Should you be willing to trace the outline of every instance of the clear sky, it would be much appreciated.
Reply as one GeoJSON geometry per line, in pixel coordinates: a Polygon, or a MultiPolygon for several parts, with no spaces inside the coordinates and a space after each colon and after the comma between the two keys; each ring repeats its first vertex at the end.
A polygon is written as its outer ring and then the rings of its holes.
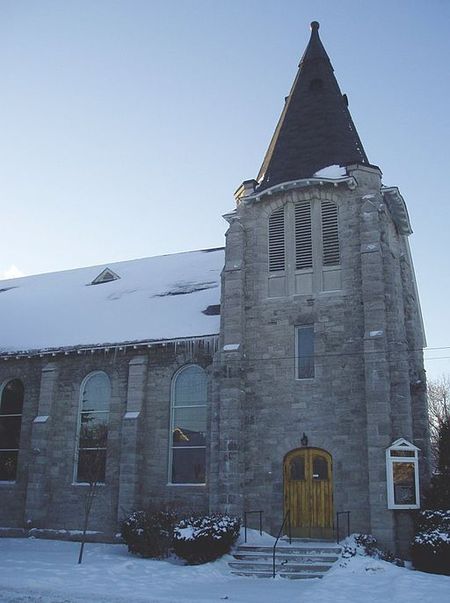
{"type": "Polygon", "coordinates": [[[450,2],[446,0],[338,0],[0,0],[0,203],[3,229],[0,239],[0,277],[15,273],[32,274],[180,251],[224,245],[225,222],[220,216],[233,207],[233,192],[242,181],[256,176],[308,39],[310,20],[320,21],[320,33],[371,163],[381,166],[385,185],[398,185],[407,203],[414,232],[411,239],[429,346],[426,356],[429,376],[450,373],[450,322],[447,309],[450,284],[448,241],[450,229],[449,189],[450,87],[450,2]]]}

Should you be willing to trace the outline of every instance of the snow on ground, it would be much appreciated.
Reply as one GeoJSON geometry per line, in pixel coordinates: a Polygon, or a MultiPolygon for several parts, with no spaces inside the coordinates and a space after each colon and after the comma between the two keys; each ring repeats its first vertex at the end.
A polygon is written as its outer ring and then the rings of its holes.
{"type": "Polygon", "coordinates": [[[124,545],[86,544],[83,565],[77,565],[79,543],[33,539],[6,539],[0,539],[0,601],[11,603],[168,603],[189,602],[208,603],[226,601],[233,603],[280,603],[285,602],[332,603],[379,603],[389,601],[397,603],[447,603],[450,599],[450,577],[427,574],[402,568],[370,558],[359,556],[349,559],[343,567],[338,562],[322,580],[256,579],[232,576],[227,565],[228,556],[214,563],[198,566],[185,566],[178,560],[155,561],[131,556],[124,545]]]}

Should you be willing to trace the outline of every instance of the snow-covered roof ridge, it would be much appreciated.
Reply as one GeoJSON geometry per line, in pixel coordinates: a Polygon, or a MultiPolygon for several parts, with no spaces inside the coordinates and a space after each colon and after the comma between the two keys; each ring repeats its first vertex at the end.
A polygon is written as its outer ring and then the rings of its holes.
{"type": "Polygon", "coordinates": [[[86,346],[112,345],[129,342],[180,340],[219,334],[220,276],[224,261],[223,247],[112,263],[64,271],[5,280],[0,282],[0,355],[43,350],[75,348],[86,346]],[[91,285],[106,268],[114,272],[119,278],[91,285]]]}
{"type": "Polygon", "coordinates": [[[209,253],[219,251],[224,251],[225,247],[216,247],[212,248],[204,248],[196,250],[190,250],[164,254],[153,256],[148,256],[137,258],[107,262],[85,266],[32,274],[6,278],[0,278],[0,289],[2,289],[6,286],[10,286],[10,283],[33,277],[37,277],[70,273],[90,270],[99,274],[108,268],[115,271],[120,265],[132,262],[136,262],[177,256],[181,256],[186,254],[201,253],[209,253]]]}

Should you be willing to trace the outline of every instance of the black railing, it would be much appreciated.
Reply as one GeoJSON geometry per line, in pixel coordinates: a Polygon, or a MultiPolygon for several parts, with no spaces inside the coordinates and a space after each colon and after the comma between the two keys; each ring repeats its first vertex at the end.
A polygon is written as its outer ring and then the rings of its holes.
{"type": "Polygon", "coordinates": [[[276,565],[275,561],[276,555],[276,547],[284,528],[287,520],[288,524],[288,529],[289,543],[292,544],[291,529],[290,510],[287,510],[285,515],[277,537],[273,547],[273,578],[275,578],[276,572],[276,565]]]}
{"type": "Polygon", "coordinates": [[[347,537],[350,536],[350,511],[342,511],[336,513],[336,541],[338,545],[340,541],[340,524],[339,517],[342,515],[347,515],[347,537]]]}
{"type": "Polygon", "coordinates": [[[250,511],[245,511],[244,514],[244,541],[246,544],[247,540],[247,516],[251,514],[255,514],[258,513],[259,515],[259,528],[260,536],[262,536],[262,517],[263,511],[261,510],[252,510],[250,511]]]}

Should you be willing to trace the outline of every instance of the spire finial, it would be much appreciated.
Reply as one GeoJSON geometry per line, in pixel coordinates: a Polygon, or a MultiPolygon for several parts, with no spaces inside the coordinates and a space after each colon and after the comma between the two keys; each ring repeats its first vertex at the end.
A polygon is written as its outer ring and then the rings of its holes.
{"type": "Polygon", "coordinates": [[[317,21],[312,21],[310,25],[312,31],[318,31],[320,26],[319,22],[317,21]]]}

